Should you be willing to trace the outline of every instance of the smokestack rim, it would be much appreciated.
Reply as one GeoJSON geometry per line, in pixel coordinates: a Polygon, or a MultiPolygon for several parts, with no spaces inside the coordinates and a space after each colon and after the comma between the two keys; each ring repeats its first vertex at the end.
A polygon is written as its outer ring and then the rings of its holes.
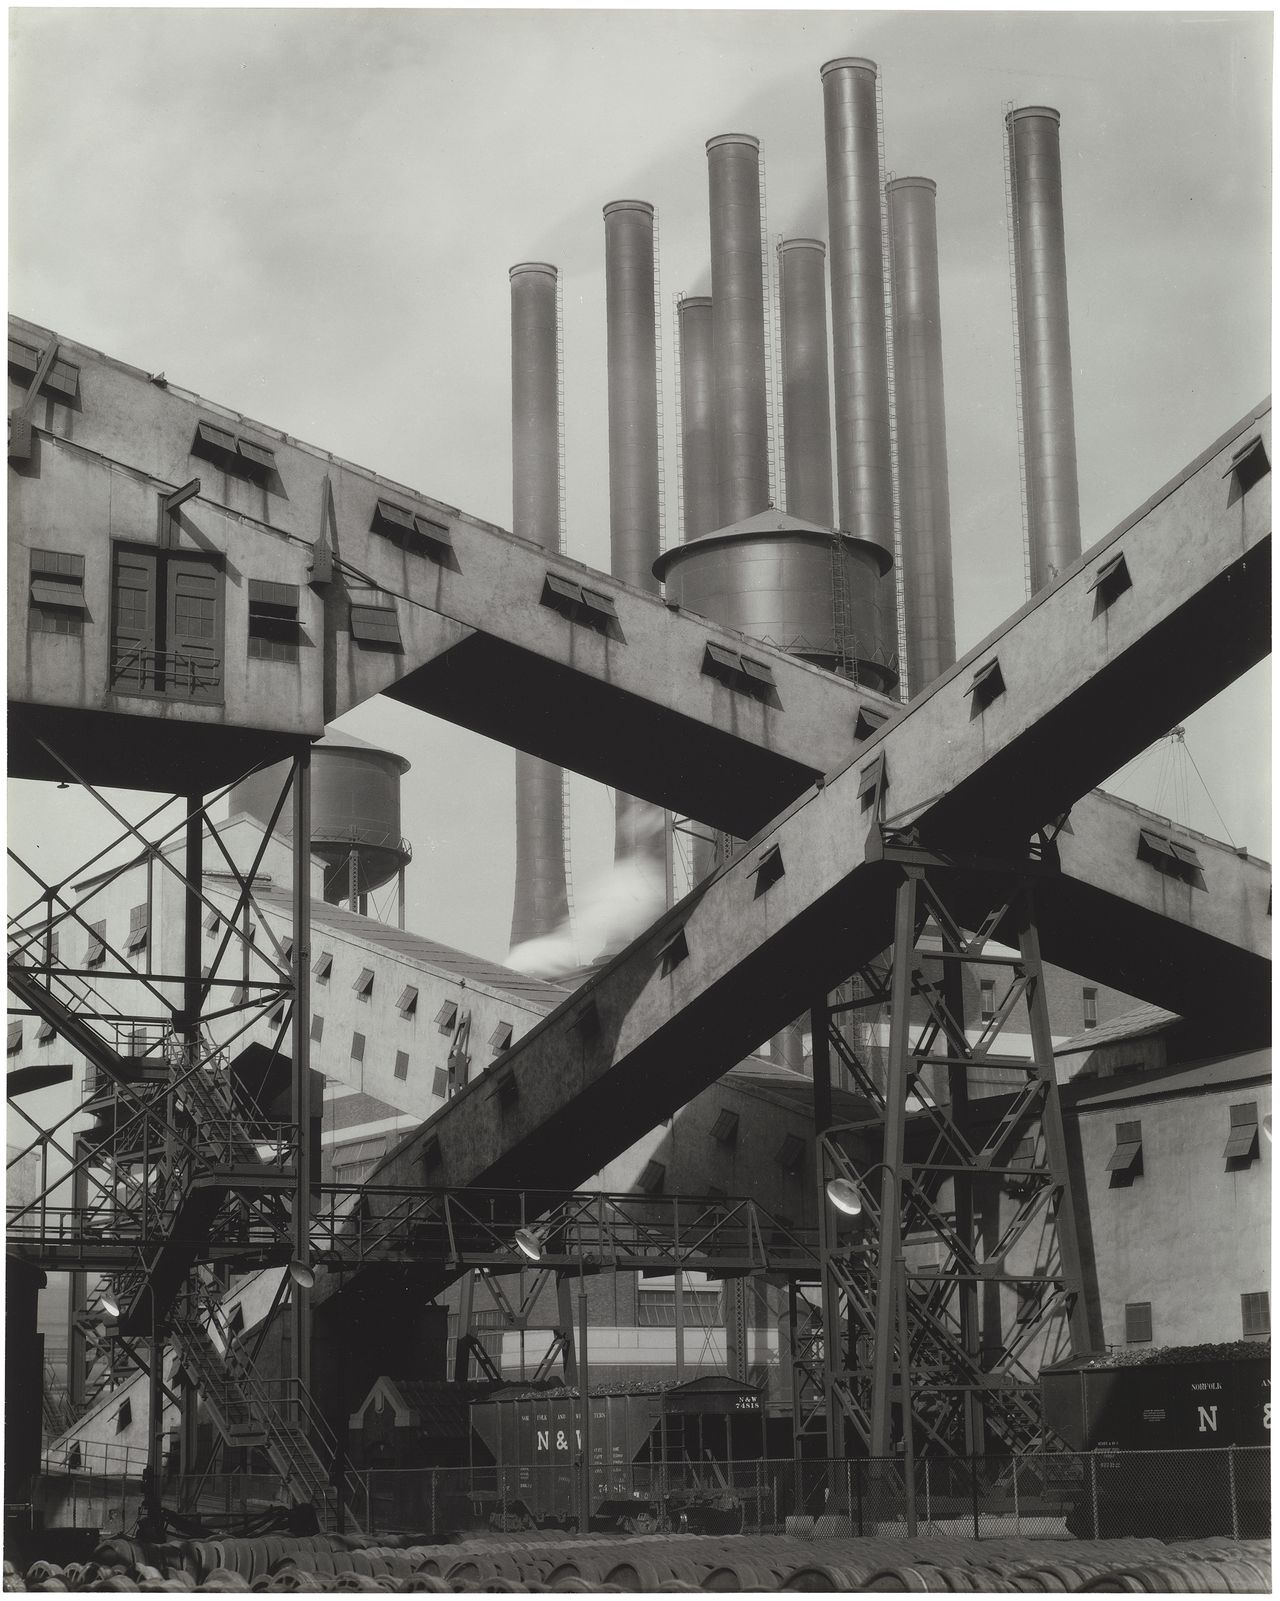
{"type": "Polygon", "coordinates": [[[1032,105],[1027,107],[1016,108],[1006,113],[1005,121],[1008,126],[1016,121],[1031,118],[1051,120],[1055,125],[1060,125],[1061,119],[1061,113],[1055,108],[1042,105],[1032,105]]]}
{"type": "Polygon", "coordinates": [[[825,79],[829,74],[844,70],[853,70],[870,73],[873,77],[878,76],[878,64],[871,59],[852,56],[831,59],[820,68],[820,76],[825,79]]]}
{"type": "Polygon", "coordinates": [[[616,212],[627,210],[637,211],[652,217],[656,209],[653,203],[637,199],[618,199],[605,204],[602,214],[606,218],[616,212]]]}
{"type": "Polygon", "coordinates": [[[826,242],[820,239],[809,237],[796,237],[781,239],[776,247],[779,254],[785,251],[803,248],[820,251],[825,258],[827,251],[826,242]]]}
{"type": "Polygon", "coordinates": [[[536,273],[544,274],[554,279],[558,277],[559,270],[557,266],[544,262],[529,261],[516,264],[509,268],[509,277],[514,278],[517,274],[536,273]]]}
{"type": "Polygon", "coordinates": [[[746,146],[758,152],[761,148],[761,142],[758,137],[743,133],[724,133],[707,140],[706,147],[708,154],[714,149],[733,144],[738,144],[746,146]]]}
{"type": "Polygon", "coordinates": [[[713,303],[713,297],[709,295],[685,295],[677,301],[677,310],[681,311],[687,308],[698,308],[711,307],[713,303]]]}
{"type": "Polygon", "coordinates": [[[885,186],[887,194],[903,188],[917,188],[924,189],[936,196],[937,190],[936,180],[921,176],[906,176],[889,180],[885,186]]]}

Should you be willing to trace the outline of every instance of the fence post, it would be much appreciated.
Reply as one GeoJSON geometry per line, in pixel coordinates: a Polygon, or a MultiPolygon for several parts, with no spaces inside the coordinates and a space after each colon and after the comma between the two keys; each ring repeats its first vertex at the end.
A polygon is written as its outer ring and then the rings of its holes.
{"type": "Polygon", "coordinates": [[[859,1458],[855,1465],[855,1479],[857,1502],[857,1533],[861,1537],[864,1533],[863,1510],[863,1460],[859,1458]]]}
{"type": "Polygon", "coordinates": [[[929,1456],[924,1456],[925,1482],[925,1499],[926,1527],[931,1527],[932,1523],[931,1498],[931,1462],[929,1456]]]}
{"type": "Polygon", "coordinates": [[[1096,1460],[1096,1452],[1089,1452],[1088,1457],[1090,1476],[1092,1523],[1092,1539],[1101,1539],[1100,1528],[1096,1460]]]}
{"type": "Polygon", "coordinates": [[[969,1460],[970,1466],[973,1527],[975,1541],[980,1539],[980,1520],[977,1469],[978,1458],[972,1455],[969,1460]]]}
{"type": "Polygon", "coordinates": [[[1018,1460],[1016,1456],[1011,1458],[1015,1528],[1015,1536],[1020,1536],[1020,1519],[1018,1473],[1017,1465],[1018,1460]]]}
{"type": "Polygon", "coordinates": [[[1240,1537],[1240,1523],[1237,1493],[1237,1485],[1235,1447],[1233,1443],[1227,1450],[1229,1486],[1232,1528],[1232,1535],[1237,1541],[1240,1537]]]}

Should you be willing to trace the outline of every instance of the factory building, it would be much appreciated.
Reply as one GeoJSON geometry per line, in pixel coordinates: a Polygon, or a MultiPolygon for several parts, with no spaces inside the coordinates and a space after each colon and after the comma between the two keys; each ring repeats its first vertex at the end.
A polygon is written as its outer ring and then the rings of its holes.
{"type": "MultiPolygon", "coordinates": [[[[511,267],[512,533],[19,318],[10,319],[10,761],[20,777],[145,788],[179,798],[181,817],[159,841],[129,828],[131,856],[35,890],[11,928],[9,1086],[37,1136],[10,1153],[11,1343],[29,1358],[65,1315],[70,1422],[45,1418],[51,1460],[64,1471],[148,1465],[152,1515],[163,1469],[267,1468],[329,1516],[348,1460],[459,1463],[477,1384],[643,1387],[743,1398],[766,1454],[847,1456],[1041,1449],[1040,1366],[1116,1348],[1268,1337],[1269,871],[1265,863],[1095,787],[1265,652],[1269,408],[1256,408],[1096,548],[1081,552],[1057,112],[1028,106],[1006,116],[1029,574],[1024,610],[957,661],[934,182],[882,172],[877,64],[844,56],[821,67],[829,238],[779,244],[782,438],[770,441],[759,139],[730,131],[707,140],[711,294],[679,302],[683,539],[661,549],[653,204],[617,199],[602,213],[608,306],[610,574],[564,553],[559,272],[547,261],[511,267]],[[335,726],[377,693],[510,744],[517,752],[511,965],[456,952],[404,926],[413,829],[399,796],[407,762],[335,726]],[[580,967],[536,962],[568,928],[566,767],[616,790],[615,865],[661,882],[648,913],[580,967]],[[672,828],[697,838],[690,894],[673,899],[672,828]],[[290,1409],[262,1400],[261,1374],[292,1384],[290,1409]],[[1169,1264],[1202,1260],[1193,1296],[1169,1264]]],[[[10,1457],[34,1470],[30,1418],[10,1457]]]]}

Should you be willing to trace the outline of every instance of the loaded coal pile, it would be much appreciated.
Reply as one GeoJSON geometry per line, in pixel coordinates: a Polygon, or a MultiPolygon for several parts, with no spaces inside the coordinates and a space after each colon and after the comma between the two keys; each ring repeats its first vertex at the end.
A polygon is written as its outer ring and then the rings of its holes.
{"type": "Polygon", "coordinates": [[[942,1537],[805,1539],[795,1535],[619,1537],[530,1532],[447,1544],[367,1543],[349,1537],[270,1535],[236,1539],[171,1541],[157,1546],[123,1538],[106,1541],[85,1564],[33,1563],[24,1576],[6,1560],[4,1590],[84,1592],[127,1591],[319,1592],[360,1590],[512,1593],[810,1592],[1154,1592],[1271,1593],[1270,1542],[1219,1538],[1169,1543],[1148,1539],[1085,1541],[1010,1539],[979,1541],[942,1537]]]}

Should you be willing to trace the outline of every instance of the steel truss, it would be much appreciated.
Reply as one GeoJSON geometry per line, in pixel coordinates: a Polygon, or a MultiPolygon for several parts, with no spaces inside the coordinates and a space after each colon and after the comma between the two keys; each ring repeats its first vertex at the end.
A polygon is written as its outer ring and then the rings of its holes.
{"type": "Polygon", "coordinates": [[[846,1425],[872,1456],[887,1457],[894,1450],[967,1454],[1025,1452],[1047,1442],[1035,1371],[1068,1343],[1074,1353],[1091,1347],[1035,914],[1036,854],[1017,864],[944,860],[908,842],[889,841],[883,854],[900,868],[893,948],[858,973],[853,1002],[814,1008],[815,1079],[829,1083],[831,1058],[838,1060],[873,1113],[858,1123],[831,1125],[829,1094],[814,1093],[820,1133],[818,1175],[824,1294],[823,1368],[830,1453],[844,1456],[846,1425]],[[838,1020],[851,1006],[888,1008],[888,1062],[883,1073],[869,1069],[838,1020]],[[995,1007],[971,1042],[966,1033],[962,982],[965,965],[977,963],[1006,972],[995,1007]],[[1025,1006],[1030,1022],[1031,1056],[1000,1054],[996,1048],[1016,1010],[1025,1006]],[[988,910],[972,933],[962,925],[951,896],[961,874],[970,919],[978,879],[988,910]],[[844,1214],[830,1203],[828,1185],[843,1180],[844,1214]],[[989,949],[998,932],[1017,952],[989,949]]]}
{"type": "MultiPolygon", "coordinates": [[[[74,873],[53,884],[9,851],[38,893],[8,922],[10,1013],[40,1019],[42,1034],[59,1038],[87,1062],[82,1092],[42,1119],[22,1103],[26,1094],[72,1082],[73,1067],[19,1069],[6,1084],[12,1125],[29,1132],[8,1166],[38,1157],[40,1174],[35,1197],[9,1209],[9,1249],[72,1277],[71,1379],[73,1404],[80,1407],[137,1365],[150,1375],[147,1519],[158,1520],[166,1376],[166,1346],[172,1344],[187,1378],[200,1373],[211,1394],[228,1353],[208,1341],[209,1325],[189,1313],[201,1294],[200,1265],[215,1261],[242,1267],[307,1258],[310,1156],[308,1089],[309,865],[309,746],[298,749],[251,865],[242,872],[209,817],[226,793],[167,798],[133,825],[59,753],[41,740],[44,753],[115,821],[120,832],[74,873]],[[277,820],[291,798],[294,846],[294,939],[283,946],[258,908],[253,888],[277,820]],[[147,893],[121,949],[92,920],[92,903],[122,876],[143,867],[147,893]],[[232,1049],[267,1018],[274,1029],[266,1069],[280,1081],[270,1108],[232,1071],[232,1049]],[[177,888],[181,958],[156,963],[156,916],[165,886],[177,888]],[[230,915],[205,890],[205,841],[211,841],[236,902],[230,915]],[[79,966],[64,948],[72,934],[89,942],[79,966]],[[217,940],[212,961],[201,966],[204,933],[217,940]],[[176,802],[182,810],[177,822],[162,817],[176,802]],[[75,881],[85,886],[74,902],[67,892],[75,881]],[[125,845],[128,857],[103,867],[125,845]]],[[[303,1434],[310,1345],[307,1289],[295,1285],[290,1300],[295,1358],[288,1426],[303,1434]]],[[[289,1460],[314,1456],[305,1438],[272,1455],[289,1460]]],[[[304,1494],[314,1488],[314,1471],[291,1476],[304,1494]]]]}

